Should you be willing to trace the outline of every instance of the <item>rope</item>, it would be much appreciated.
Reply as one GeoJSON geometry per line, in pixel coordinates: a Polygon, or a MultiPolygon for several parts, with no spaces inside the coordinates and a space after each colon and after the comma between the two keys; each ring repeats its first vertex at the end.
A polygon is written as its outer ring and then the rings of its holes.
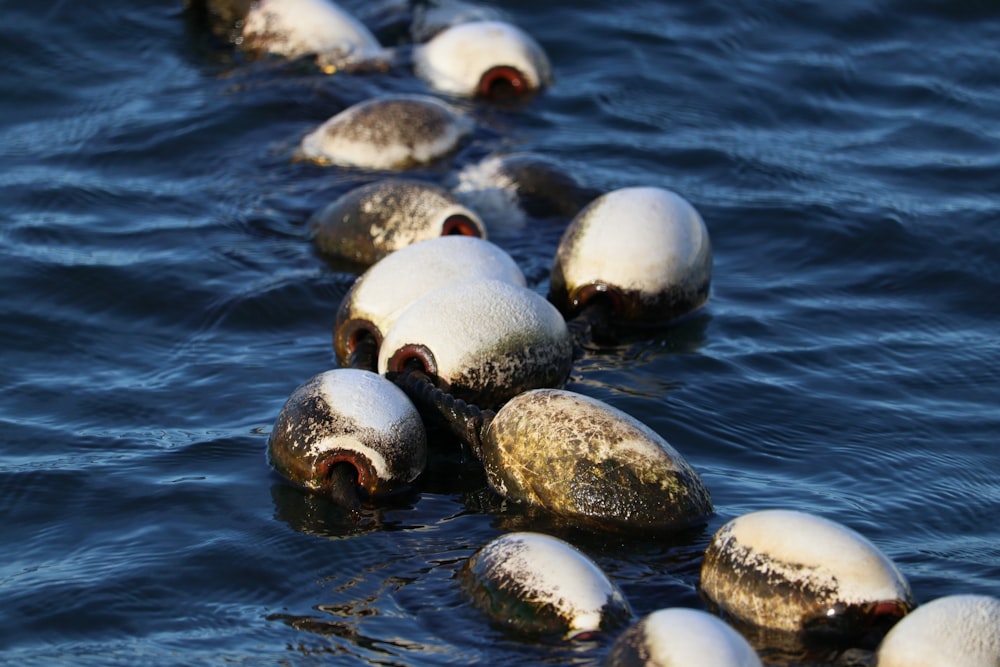
{"type": "Polygon", "coordinates": [[[435,385],[432,379],[421,370],[409,369],[401,373],[391,373],[386,376],[396,383],[408,396],[422,414],[431,416],[448,427],[450,431],[471,447],[476,458],[482,460],[483,440],[486,430],[496,414],[493,410],[484,410],[475,405],[453,396],[435,385]]]}

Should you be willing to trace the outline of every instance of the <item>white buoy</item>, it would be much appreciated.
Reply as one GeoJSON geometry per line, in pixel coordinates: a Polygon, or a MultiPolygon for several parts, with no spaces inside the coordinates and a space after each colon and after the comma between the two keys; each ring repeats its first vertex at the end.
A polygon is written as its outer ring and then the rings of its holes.
{"type": "Polygon", "coordinates": [[[615,321],[657,324],[666,322],[699,308],[708,300],[711,279],[712,253],[708,231],[701,217],[691,204],[674,192],[656,187],[635,187],[612,191],[598,198],[581,211],[566,229],[558,247],[552,270],[550,298],[567,317],[572,317],[595,296],[613,299],[615,321]]]}
{"type": "Polygon", "coordinates": [[[308,223],[313,242],[322,253],[332,258],[348,260],[357,264],[370,265],[390,254],[417,242],[447,235],[460,235],[485,238],[486,231],[479,217],[445,189],[428,182],[395,178],[385,178],[351,190],[315,213],[308,223]]]}
{"type": "Polygon", "coordinates": [[[340,495],[343,490],[330,487],[343,482],[343,478],[330,476],[336,466],[349,466],[349,482],[371,496],[385,495],[408,485],[424,470],[427,454],[426,433],[419,415],[407,396],[390,381],[371,372],[351,369],[335,369],[318,374],[298,387],[284,404],[270,435],[268,447],[270,461],[277,471],[296,484],[321,494],[340,495]]]}
{"type": "Polygon", "coordinates": [[[656,611],[646,616],[622,633],[615,642],[605,663],[605,667],[760,667],[762,663],[756,652],[743,636],[716,617],[702,611],[683,608],[670,608],[656,611]]]}
{"type": "Polygon", "coordinates": [[[461,201],[479,213],[492,231],[515,232],[523,228],[530,216],[572,219],[587,204],[598,196],[594,190],[580,186],[573,177],[552,161],[531,153],[514,153],[501,155],[491,155],[479,162],[470,164],[457,173],[452,191],[461,201]]]}
{"type": "Polygon", "coordinates": [[[427,293],[403,311],[386,333],[379,352],[378,369],[380,373],[404,371],[415,362],[444,389],[457,397],[485,408],[493,407],[528,389],[561,385],[568,375],[572,361],[572,342],[563,318],[554,307],[538,294],[526,288],[498,280],[481,280],[440,288],[427,293]]]}
{"type": "Polygon", "coordinates": [[[981,595],[953,595],[936,599],[919,607],[904,618],[890,630],[879,647],[872,663],[873,667],[997,667],[1000,663],[1000,598],[981,595]]]}
{"type": "Polygon", "coordinates": [[[552,79],[551,66],[543,49],[532,37],[514,25],[499,21],[473,21],[449,27],[436,35],[428,42],[414,48],[415,73],[437,91],[459,96],[492,98],[525,96],[534,93],[551,84],[552,79]]]}

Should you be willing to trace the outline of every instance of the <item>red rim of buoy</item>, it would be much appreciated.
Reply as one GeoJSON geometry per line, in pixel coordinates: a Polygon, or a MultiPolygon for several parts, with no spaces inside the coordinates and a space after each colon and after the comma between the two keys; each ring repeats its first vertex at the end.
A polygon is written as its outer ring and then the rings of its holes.
{"type": "Polygon", "coordinates": [[[380,481],[376,472],[367,457],[356,451],[345,449],[338,449],[320,461],[317,465],[317,471],[322,478],[328,477],[334,468],[340,464],[348,464],[354,469],[356,476],[356,486],[371,495],[377,493],[380,481]]]}
{"type": "Polygon", "coordinates": [[[381,346],[382,338],[380,331],[369,320],[350,320],[346,325],[344,325],[347,338],[347,347],[349,351],[353,352],[361,340],[368,337],[373,338],[377,346],[381,346]]]}
{"type": "Polygon", "coordinates": [[[519,69],[506,65],[492,67],[486,71],[480,79],[477,92],[479,96],[489,99],[495,99],[502,96],[519,97],[529,94],[532,89],[527,79],[519,69]]]}
{"type": "Polygon", "coordinates": [[[388,360],[387,367],[387,372],[402,373],[412,370],[417,370],[421,371],[430,377],[436,377],[438,371],[433,353],[425,346],[421,344],[407,344],[396,350],[388,360]]]}
{"type": "Polygon", "coordinates": [[[898,620],[904,617],[909,611],[909,607],[904,603],[898,600],[885,600],[872,603],[869,613],[869,618],[873,621],[889,620],[890,619],[898,620]]]}
{"type": "Polygon", "coordinates": [[[457,213],[448,217],[442,224],[441,236],[456,235],[460,235],[481,238],[482,234],[480,226],[475,223],[468,215],[457,213]]]}

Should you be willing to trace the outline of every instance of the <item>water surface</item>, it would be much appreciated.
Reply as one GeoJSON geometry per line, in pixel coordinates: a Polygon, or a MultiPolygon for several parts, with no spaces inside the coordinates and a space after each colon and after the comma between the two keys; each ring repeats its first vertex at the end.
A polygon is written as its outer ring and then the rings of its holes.
{"type": "MultiPolygon", "coordinates": [[[[0,509],[4,518],[0,578],[0,656],[21,664],[599,664],[608,642],[569,646],[524,642],[493,629],[463,599],[453,575],[475,549],[505,530],[524,526],[515,514],[492,512],[474,480],[446,475],[425,479],[413,495],[370,510],[360,525],[282,483],[265,464],[265,438],[284,400],[305,379],[334,365],[330,335],[336,306],[355,278],[315,255],[303,227],[309,213],[376,174],[292,162],[292,149],[304,133],[350,104],[385,92],[427,92],[406,70],[366,76],[316,76],[305,67],[245,64],[186,15],[180,1],[80,3],[6,0],[0,36],[0,254],[0,346],[0,509]]],[[[414,174],[444,184],[463,166],[495,152],[528,150],[550,157],[591,188],[653,185],[675,189],[700,209],[716,250],[712,299],[701,315],[645,340],[588,353],[576,363],[568,388],[605,400],[646,422],[674,445],[703,476],[718,510],[704,529],[668,540],[570,535],[620,584],[638,615],[666,606],[702,606],[696,591],[701,551],[720,524],[747,511],[781,506],[819,513],[864,533],[900,565],[920,602],[953,593],[1000,594],[1000,484],[997,480],[1000,385],[998,198],[1000,186],[1000,11],[993,2],[529,2],[497,5],[543,44],[555,64],[556,86],[523,108],[501,109],[460,102],[481,124],[476,136],[452,159],[414,174]]],[[[566,220],[545,220],[493,234],[544,295],[553,253],[566,220]]],[[[372,7],[346,0],[345,6],[370,20],[372,7]]]]}

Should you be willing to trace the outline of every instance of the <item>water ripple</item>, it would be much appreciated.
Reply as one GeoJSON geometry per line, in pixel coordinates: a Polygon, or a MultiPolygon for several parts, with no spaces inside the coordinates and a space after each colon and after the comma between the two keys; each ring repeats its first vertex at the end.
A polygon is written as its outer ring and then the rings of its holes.
{"type": "MultiPolygon", "coordinates": [[[[283,482],[266,464],[266,437],[285,398],[306,378],[334,364],[330,338],[335,307],[354,279],[354,269],[324,263],[309,244],[304,223],[310,213],[348,189],[384,175],[291,161],[300,136],[346,105],[385,92],[427,92],[404,66],[385,74],[314,76],[302,63],[248,62],[208,37],[177,2],[80,4],[10,1],[0,30],[5,100],[0,116],[2,278],[0,503],[6,548],[0,568],[3,658],[19,664],[307,664],[600,663],[608,642],[567,646],[522,641],[489,626],[458,590],[455,574],[473,550],[504,531],[531,528],[557,533],[587,552],[622,586],[638,614],[668,605],[701,607],[696,588],[702,552],[714,529],[743,512],[775,506],[815,511],[863,532],[900,564],[920,601],[959,591],[997,595],[1000,489],[994,479],[1000,348],[995,340],[998,245],[994,227],[1000,93],[997,11],[991,1],[794,4],[788,1],[666,4],[649,0],[567,6],[509,3],[509,14],[545,45],[556,68],[556,86],[513,110],[456,100],[481,126],[454,159],[412,173],[442,183],[457,169],[499,150],[537,151],[566,166],[582,184],[599,189],[645,184],[673,188],[695,203],[711,231],[716,260],[712,297],[705,311],[677,326],[581,354],[567,388],[610,402],[658,431],[689,460],[710,488],[717,512],[704,527],[666,540],[597,536],[539,522],[485,492],[481,474],[458,465],[431,472],[409,495],[363,509],[360,520],[283,482]]],[[[564,220],[539,220],[498,240],[543,295],[564,220]]]]}

